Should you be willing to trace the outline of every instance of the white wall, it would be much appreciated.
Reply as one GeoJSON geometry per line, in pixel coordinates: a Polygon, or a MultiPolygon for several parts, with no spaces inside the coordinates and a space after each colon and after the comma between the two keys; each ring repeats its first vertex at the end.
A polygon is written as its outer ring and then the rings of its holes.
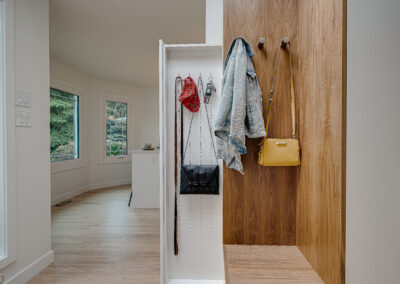
{"type": "Polygon", "coordinates": [[[128,140],[128,146],[129,150],[139,147],[140,123],[140,94],[138,89],[133,86],[115,83],[94,79],[90,79],[89,88],[89,98],[88,102],[89,106],[89,127],[88,131],[89,139],[89,179],[90,188],[99,188],[121,184],[127,184],[131,182],[131,163],[107,164],[99,164],[99,153],[102,142],[99,138],[99,133],[103,126],[99,118],[99,94],[102,93],[127,96],[133,97],[133,121],[129,122],[134,124],[133,145],[128,140]]]}
{"type": "Polygon", "coordinates": [[[88,147],[86,130],[88,129],[88,119],[87,112],[89,108],[87,96],[88,96],[89,80],[86,76],[76,71],[71,70],[58,63],[51,60],[50,65],[50,77],[52,82],[57,82],[71,87],[80,89],[83,92],[84,100],[80,107],[82,114],[80,118],[82,122],[81,133],[83,136],[84,145],[80,145],[81,158],[84,159],[83,166],[78,168],[60,172],[51,173],[51,180],[52,204],[58,203],[89,189],[89,178],[88,155],[88,147]]]}
{"type": "Polygon", "coordinates": [[[399,167],[400,155],[399,144],[400,138],[400,93],[399,89],[400,79],[400,1],[396,0],[377,1],[373,0],[348,0],[348,87],[347,100],[348,104],[347,135],[347,175],[346,284],[373,284],[377,283],[394,284],[400,282],[400,205],[399,167]]]}
{"type": "Polygon", "coordinates": [[[16,261],[0,271],[5,274],[8,283],[24,283],[36,273],[53,261],[53,252],[51,251],[50,232],[50,171],[49,138],[49,40],[48,0],[15,0],[15,63],[16,89],[31,92],[32,116],[32,128],[16,128],[16,156],[17,228],[17,252],[16,261]]]}
{"type": "Polygon", "coordinates": [[[130,183],[131,179],[131,163],[108,164],[100,163],[99,155],[101,144],[99,140],[99,130],[102,126],[99,117],[99,101],[100,93],[107,93],[117,95],[129,96],[133,98],[133,121],[134,125],[133,142],[129,143],[129,150],[141,147],[143,144],[149,142],[155,145],[159,144],[158,123],[158,88],[140,88],[130,85],[113,82],[92,78],[78,71],[66,67],[58,62],[51,60],[51,81],[59,82],[82,90],[84,98],[80,106],[83,110],[80,118],[83,122],[83,126],[80,133],[83,137],[83,145],[81,145],[81,156],[85,160],[84,165],[78,168],[60,172],[53,173],[51,177],[52,191],[52,204],[60,202],[87,190],[91,189],[130,183]]]}
{"type": "Polygon", "coordinates": [[[146,143],[151,143],[154,145],[159,145],[159,116],[158,107],[159,103],[158,92],[158,88],[144,88],[140,89],[141,103],[140,109],[141,113],[140,122],[140,146],[142,146],[146,143]]]}
{"type": "Polygon", "coordinates": [[[223,45],[223,0],[206,0],[206,44],[212,44],[223,45]]]}

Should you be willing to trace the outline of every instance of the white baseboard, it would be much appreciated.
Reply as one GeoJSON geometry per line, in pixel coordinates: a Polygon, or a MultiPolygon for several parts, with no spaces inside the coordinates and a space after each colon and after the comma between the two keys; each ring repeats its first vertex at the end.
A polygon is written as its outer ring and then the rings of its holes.
{"type": "Polygon", "coordinates": [[[52,198],[51,200],[51,204],[52,206],[61,202],[65,201],[83,193],[89,190],[89,188],[88,186],[84,186],[86,187],[79,188],[69,192],[61,194],[52,198]]]}
{"type": "Polygon", "coordinates": [[[9,279],[5,281],[5,284],[19,284],[28,282],[30,280],[38,274],[49,265],[54,262],[54,252],[51,250],[29,265],[15,275],[9,279]]]}
{"type": "Polygon", "coordinates": [[[168,284],[225,284],[225,281],[223,280],[199,280],[181,279],[170,279],[168,282],[168,284]]]}
{"type": "Polygon", "coordinates": [[[131,178],[127,179],[111,181],[104,182],[90,185],[89,190],[99,189],[104,188],[118,186],[122,185],[126,185],[131,184],[131,178]]]}
{"type": "Polygon", "coordinates": [[[129,178],[130,179],[117,180],[113,181],[109,181],[101,183],[94,184],[89,186],[82,187],[66,193],[61,194],[52,198],[51,200],[51,204],[52,206],[64,201],[65,201],[74,197],[90,190],[98,189],[116,186],[125,185],[131,184],[131,179],[129,178]]]}

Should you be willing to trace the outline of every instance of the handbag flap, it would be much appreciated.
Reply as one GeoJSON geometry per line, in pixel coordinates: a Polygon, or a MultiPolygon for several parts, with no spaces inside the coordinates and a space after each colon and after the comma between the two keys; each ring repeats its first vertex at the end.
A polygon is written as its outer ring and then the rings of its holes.
{"type": "Polygon", "coordinates": [[[268,138],[263,140],[263,144],[261,150],[259,154],[259,164],[266,166],[296,166],[300,165],[300,154],[299,141],[295,139],[284,139],[268,138]]]}
{"type": "Polygon", "coordinates": [[[219,174],[219,166],[217,165],[183,165],[181,169],[181,173],[182,177],[188,179],[188,185],[197,186],[209,186],[215,177],[215,175],[219,174]]]}

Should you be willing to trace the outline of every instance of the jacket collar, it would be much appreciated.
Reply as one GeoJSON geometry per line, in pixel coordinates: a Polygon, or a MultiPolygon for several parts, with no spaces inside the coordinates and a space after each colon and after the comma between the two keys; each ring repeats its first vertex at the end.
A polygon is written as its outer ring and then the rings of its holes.
{"type": "Polygon", "coordinates": [[[246,49],[247,54],[250,58],[252,60],[253,55],[254,57],[254,52],[249,42],[243,38],[242,37],[238,37],[234,39],[231,44],[226,57],[224,65],[224,70],[225,68],[227,63],[230,57],[234,47],[236,43],[236,41],[242,41],[246,49]]]}

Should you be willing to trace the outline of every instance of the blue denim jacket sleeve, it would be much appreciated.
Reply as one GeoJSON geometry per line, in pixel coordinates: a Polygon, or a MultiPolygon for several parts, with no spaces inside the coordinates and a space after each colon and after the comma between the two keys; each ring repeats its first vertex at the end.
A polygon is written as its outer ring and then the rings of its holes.
{"type": "Polygon", "coordinates": [[[261,137],[265,136],[265,128],[262,113],[262,100],[261,91],[253,65],[252,60],[253,52],[249,43],[241,38],[237,38],[233,42],[228,52],[224,67],[224,76],[220,102],[215,121],[215,134],[217,138],[217,152],[218,158],[224,159],[227,167],[237,170],[243,174],[244,172],[240,156],[246,153],[245,138],[246,135],[251,138],[261,137]]]}

